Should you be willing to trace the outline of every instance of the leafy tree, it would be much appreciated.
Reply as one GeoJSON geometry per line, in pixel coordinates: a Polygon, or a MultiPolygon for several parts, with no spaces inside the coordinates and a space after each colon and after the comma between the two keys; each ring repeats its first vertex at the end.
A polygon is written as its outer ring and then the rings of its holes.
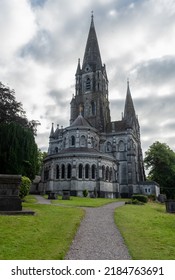
{"type": "Polygon", "coordinates": [[[19,193],[19,197],[22,199],[29,194],[30,186],[31,185],[31,181],[28,177],[22,176],[22,181],[20,187],[19,193]]]}
{"type": "Polygon", "coordinates": [[[29,122],[22,107],[21,103],[16,101],[14,91],[0,83],[0,173],[7,174],[20,174],[28,177],[32,180],[38,172],[39,167],[38,158],[38,149],[35,140],[34,136],[36,133],[36,127],[38,124],[38,122],[33,120],[29,122]]]}
{"type": "Polygon", "coordinates": [[[22,107],[22,103],[21,102],[17,102],[15,96],[15,91],[4,85],[0,82],[0,124],[5,123],[9,123],[14,122],[19,124],[23,127],[31,129],[34,135],[36,135],[37,126],[41,124],[39,122],[35,120],[29,121],[28,120],[26,116],[26,113],[22,107]]]}
{"type": "Polygon", "coordinates": [[[7,87],[0,82],[0,123],[5,123],[16,122],[22,124],[20,125],[26,126],[28,125],[28,121],[26,117],[25,112],[22,107],[22,105],[21,103],[16,101],[15,94],[14,90],[12,90],[8,87],[7,87]]]}
{"type": "Polygon", "coordinates": [[[24,128],[20,125],[16,123],[10,123],[8,124],[0,124],[0,173],[5,174],[21,174],[30,178],[33,179],[38,172],[38,150],[37,146],[35,142],[34,136],[31,130],[27,128],[24,128]]]}
{"type": "Polygon", "coordinates": [[[157,142],[153,143],[146,152],[144,161],[147,169],[149,169],[149,173],[148,175],[149,179],[156,181],[160,185],[162,193],[165,193],[167,196],[167,198],[174,198],[175,196],[175,155],[174,151],[170,149],[170,148],[167,144],[163,143],[161,143],[157,141],[157,142]]]}
{"type": "Polygon", "coordinates": [[[47,156],[47,152],[42,152],[39,148],[38,151],[38,171],[39,169],[38,174],[41,174],[42,169],[43,165],[43,161],[46,156],[47,156]]]}

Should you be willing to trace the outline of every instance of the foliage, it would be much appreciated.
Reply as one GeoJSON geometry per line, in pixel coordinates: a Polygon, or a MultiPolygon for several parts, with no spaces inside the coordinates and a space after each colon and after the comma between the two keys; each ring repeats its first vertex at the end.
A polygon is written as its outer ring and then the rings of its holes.
{"type": "Polygon", "coordinates": [[[42,152],[39,148],[38,150],[38,174],[41,174],[43,165],[43,161],[46,156],[47,156],[47,152],[42,152]]]}
{"type": "Polygon", "coordinates": [[[26,116],[26,113],[23,108],[21,102],[17,102],[15,96],[15,91],[4,85],[0,82],[0,124],[5,123],[9,123],[14,122],[20,124],[22,127],[30,129],[35,136],[36,134],[37,126],[41,124],[39,122],[35,120],[29,121],[28,120],[26,116]]]}
{"type": "Polygon", "coordinates": [[[22,181],[20,186],[19,197],[22,199],[29,194],[30,187],[31,183],[31,181],[28,177],[24,176],[22,176],[22,181]]]}
{"type": "Polygon", "coordinates": [[[89,190],[85,189],[83,191],[83,196],[86,197],[88,196],[88,191],[89,190]]]}
{"type": "Polygon", "coordinates": [[[149,169],[149,173],[148,175],[151,180],[155,181],[159,184],[161,188],[161,192],[166,194],[167,198],[174,198],[175,194],[175,155],[174,151],[172,151],[168,145],[164,143],[161,143],[157,141],[150,146],[148,150],[145,154],[146,155],[144,161],[147,169],[149,169]]]}
{"type": "Polygon", "coordinates": [[[6,123],[15,122],[19,123],[25,127],[26,127],[28,123],[27,119],[25,115],[25,111],[23,110],[22,105],[21,103],[16,101],[15,97],[14,90],[9,90],[11,89],[5,86],[0,82],[0,123],[6,123]]]}
{"type": "Polygon", "coordinates": [[[0,171],[1,174],[20,174],[28,177],[33,180],[35,176],[38,172],[38,151],[37,146],[35,142],[34,136],[31,130],[27,128],[24,128],[19,124],[13,122],[9,123],[1,123],[0,126],[0,171]]]}
{"type": "Polygon", "coordinates": [[[146,203],[148,202],[148,197],[144,195],[136,194],[137,195],[132,195],[132,199],[135,200],[135,199],[141,202],[146,203]]]}
{"type": "Polygon", "coordinates": [[[156,203],[148,203],[141,207],[136,207],[133,205],[128,205],[120,207],[115,210],[115,222],[121,233],[123,237],[131,255],[132,259],[143,260],[164,260],[175,259],[175,240],[174,236],[175,226],[175,215],[169,214],[166,213],[164,205],[156,203]]]}
{"type": "Polygon", "coordinates": [[[138,205],[144,205],[144,203],[136,199],[132,199],[130,200],[125,202],[125,204],[129,204],[138,205]]]}

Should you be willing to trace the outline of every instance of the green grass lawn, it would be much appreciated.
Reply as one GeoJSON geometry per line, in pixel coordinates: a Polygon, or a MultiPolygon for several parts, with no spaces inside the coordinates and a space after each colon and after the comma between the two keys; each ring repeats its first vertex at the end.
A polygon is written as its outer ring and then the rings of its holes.
{"type": "MultiPolygon", "coordinates": [[[[59,195],[57,200],[51,200],[51,203],[54,204],[55,204],[78,207],[98,207],[114,202],[121,201],[121,199],[114,199],[98,198],[80,197],[70,197],[70,200],[62,200],[62,197],[60,196],[59,195]]],[[[46,198],[47,198],[47,196],[43,196],[46,198]]]]}
{"type": "Polygon", "coordinates": [[[84,215],[84,210],[79,208],[65,207],[61,207],[53,205],[46,205],[34,204],[35,200],[32,196],[27,197],[27,202],[23,203],[24,208],[33,210],[36,212],[35,216],[0,216],[0,259],[3,260],[19,260],[17,259],[27,260],[31,259],[40,260],[50,259],[55,260],[63,259],[73,239],[81,220],[84,215]]]}
{"type": "MultiPolygon", "coordinates": [[[[0,259],[3,260],[28,260],[32,259],[37,260],[47,260],[45,259],[55,260],[64,259],[82,219],[85,213],[81,206],[88,207],[98,207],[111,202],[120,201],[117,199],[99,199],[73,197],[69,200],[61,200],[61,197],[57,200],[52,200],[50,205],[46,205],[36,204],[36,199],[32,196],[28,196],[23,204],[23,209],[30,209],[36,212],[35,216],[0,216],[0,259]]],[[[175,215],[166,213],[165,206],[155,203],[149,203],[142,206],[134,205],[125,205],[116,209],[115,214],[115,221],[120,231],[123,236],[130,253],[133,259],[171,259],[175,260],[175,215]]]]}
{"type": "Polygon", "coordinates": [[[115,221],[120,231],[124,238],[126,244],[133,259],[148,260],[154,259],[167,260],[171,259],[175,260],[175,214],[169,214],[165,212],[165,205],[161,205],[156,203],[149,203],[142,206],[134,205],[126,205],[115,210],[115,221]]]}

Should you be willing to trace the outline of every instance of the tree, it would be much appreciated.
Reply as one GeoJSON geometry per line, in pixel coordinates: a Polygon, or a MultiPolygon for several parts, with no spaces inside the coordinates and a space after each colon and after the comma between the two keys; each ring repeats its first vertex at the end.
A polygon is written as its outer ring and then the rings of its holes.
{"type": "Polygon", "coordinates": [[[28,125],[28,121],[26,117],[25,112],[22,107],[22,105],[21,103],[16,101],[15,94],[14,90],[12,90],[8,87],[7,87],[0,82],[0,123],[9,123],[13,121],[14,122],[20,123],[21,125],[26,126],[28,125]]]}
{"type": "Polygon", "coordinates": [[[22,199],[29,194],[30,187],[31,183],[31,180],[27,177],[23,176],[22,179],[22,181],[20,187],[19,193],[19,197],[22,199]]]}
{"type": "Polygon", "coordinates": [[[0,124],[5,123],[9,123],[14,122],[20,124],[22,127],[31,129],[32,133],[36,136],[37,126],[41,124],[39,122],[35,120],[29,121],[28,120],[26,116],[26,113],[22,107],[22,103],[21,102],[17,102],[15,96],[15,91],[4,85],[0,82],[0,124]]]}
{"type": "Polygon", "coordinates": [[[149,171],[148,178],[152,180],[157,182],[160,186],[161,188],[161,192],[166,194],[168,199],[169,198],[174,198],[175,196],[175,155],[174,151],[170,149],[170,148],[167,144],[163,143],[161,143],[157,141],[157,142],[153,143],[146,152],[145,155],[144,164],[145,162],[146,168],[150,170],[149,171]]]}
{"type": "Polygon", "coordinates": [[[33,121],[29,122],[22,107],[21,103],[16,101],[14,91],[0,83],[0,173],[7,174],[20,174],[28,177],[33,180],[35,176],[38,172],[39,167],[38,158],[38,149],[34,137],[38,123],[37,121],[33,121]]]}
{"type": "Polygon", "coordinates": [[[35,142],[34,136],[31,130],[27,128],[24,128],[20,125],[16,123],[12,122],[8,124],[0,124],[0,173],[5,174],[20,174],[28,177],[33,180],[35,176],[38,172],[39,165],[38,164],[38,150],[37,146],[35,142]]]}

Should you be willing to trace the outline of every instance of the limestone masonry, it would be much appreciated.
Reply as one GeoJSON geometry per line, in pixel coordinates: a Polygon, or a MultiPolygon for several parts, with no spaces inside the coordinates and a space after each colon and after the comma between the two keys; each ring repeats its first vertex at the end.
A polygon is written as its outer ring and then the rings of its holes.
{"type": "Polygon", "coordinates": [[[111,121],[108,94],[108,79],[105,65],[102,62],[95,29],[93,15],[92,17],[82,65],[79,59],[75,76],[76,80],[75,85],[75,94],[72,99],[70,105],[70,125],[65,128],[57,126],[55,130],[53,124],[50,132],[48,155],[45,159],[42,175],[42,184],[44,192],[50,192],[62,194],[63,190],[69,190],[71,195],[82,196],[84,188],[88,190],[90,196],[107,197],[111,198],[121,196],[126,197],[130,197],[133,193],[156,194],[156,188],[155,184],[149,185],[145,182],[145,176],[140,137],[140,129],[138,119],[136,115],[128,81],[123,117],[119,121],[111,121]]]}

